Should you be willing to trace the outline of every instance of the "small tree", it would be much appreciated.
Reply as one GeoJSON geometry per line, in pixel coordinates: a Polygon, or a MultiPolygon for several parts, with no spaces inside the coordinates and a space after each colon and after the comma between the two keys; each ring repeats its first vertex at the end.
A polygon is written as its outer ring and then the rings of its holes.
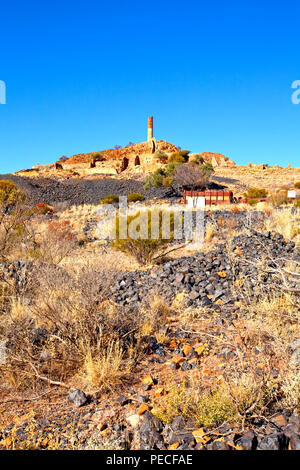
{"type": "Polygon", "coordinates": [[[15,247],[20,245],[20,241],[26,234],[26,221],[31,215],[31,213],[27,213],[24,208],[24,203],[26,196],[24,192],[16,186],[16,184],[9,180],[1,180],[0,183],[0,259],[6,260],[15,247]]]}
{"type": "Polygon", "coordinates": [[[121,217],[117,217],[116,230],[116,238],[111,241],[111,245],[117,250],[133,255],[140,264],[145,264],[151,262],[156,255],[160,257],[165,253],[166,248],[174,238],[174,214],[170,213],[170,233],[169,238],[165,239],[163,237],[162,220],[163,219],[161,210],[158,215],[157,238],[151,238],[152,234],[151,228],[153,228],[152,221],[152,211],[150,210],[145,214],[144,214],[146,222],[146,234],[148,238],[142,238],[141,236],[137,236],[137,238],[132,238],[129,233],[130,224],[138,222],[136,227],[142,230],[141,226],[142,222],[141,221],[143,214],[139,211],[133,215],[128,216],[125,220],[121,217]],[[128,238],[122,239],[120,237],[120,223],[127,223],[128,238]]]}
{"type": "Polygon", "coordinates": [[[25,193],[20,189],[16,185],[16,184],[9,180],[0,180],[0,205],[2,210],[7,210],[16,206],[16,205],[25,201],[26,197],[25,193]]]}
{"type": "Polygon", "coordinates": [[[176,167],[175,177],[175,181],[181,189],[188,188],[194,190],[197,188],[206,188],[210,180],[212,171],[208,168],[203,165],[199,165],[195,163],[191,162],[180,166],[176,167]]]}
{"type": "Polygon", "coordinates": [[[146,190],[152,187],[159,187],[163,185],[163,181],[166,175],[166,170],[163,168],[159,168],[159,169],[147,176],[146,179],[144,187],[145,191],[146,190]]]}
{"type": "Polygon", "coordinates": [[[177,167],[183,164],[182,162],[173,162],[168,164],[165,168],[160,168],[153,173],[147,176],[145,184],[143,189],[148,189],[151,187],[159,187],[163,186],[170,187],[177,193],[175,186],[173,186],[174,180],[174,174],[177,167]]]}

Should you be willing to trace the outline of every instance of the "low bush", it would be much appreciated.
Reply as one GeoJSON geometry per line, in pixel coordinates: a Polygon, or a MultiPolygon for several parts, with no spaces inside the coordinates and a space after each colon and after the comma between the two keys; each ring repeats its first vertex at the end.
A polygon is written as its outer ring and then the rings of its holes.
{"type": "Polygon", "coordinates": [[[262,198],[264,198],[268,196],[268,191],[265,189],[261,188],[250,188],[245,194],[244,192],[244,197],[247,197],[251,199],[262,198]]]}
{"type": "Polygon", "coordinates": [[[294,203],[294,207],[298,207],[297,208],[299,207],[300,209],[300,199],[296,200],[294,203]]]}
{"type": "Polygon", "coordinates": [[[294,188],[299,189],[300,189],[300,180],[299,182],[295,182],[294,184],[294,188]]]}
{"type": "Polygon", "coordinates": [[[0,184],[0,261],[6,261],[10,259],[10,255],[16,256],[16,252],[20,250],[24,241],[28,237],[27,223],[33,214],[33,211],[26,208],[23,203],[25,200],[25,194],[13,183],[9,181],[1,181],[0,184]]]}
{"type": "Polygon", "coordinates": [[[159,187],[164,186],[168,187],[171,186],[174,181],[174,177],[175,171],[177,167],[183,164],[182,162],[171,162],[164,168],[160,168],[151,174],[146,177],[146,181],[144,187],[147,191],[150,187],[159,187]]]}
{"type": "Polygon", "coordinates": [[[174,239],[174,214],[170,214],[170,231],[169,238],[163,238],[162,218],[162,213],[160,210],[157,219],[159,224],[156,228],[157,233],[153,237],[154,227],[152,223],[154,219],[154,211],[143,212],[139,211],[135,214],[129,216],[125,219],[121,217],[117,217],[116,230],[116,237],[111,241],[111,245],[117,250],[133,255],[140,264],[146,264],[152,261],[155,255],[162,254],[167,245],[174,239]],[[126,224],[127,234],[127,238],[120,238],[120,224],[122,223],[126,224]]]}
{"type": "Polygon", "coordinates": [[[10,353],[7,362],[0,369],[1,383],[23,389],[36,387],[36,381],[42,376],[46,382],[51,379],[62,382],[71,378],[88,391],[108,391],[120,385],[122,375],[126,374],[128,364],[120,365],[123,358],[128,360],[129,352],[130,334],[124,340],[120,340],[124,334],[129,333],[138,325],[139,318],[105,303],[111,285],[114,281],[116,273],[99,266],[94,270],[87,267],[76,268],[70,273],[46,263],[38,264],[29,272],[27,285],[32,287],[23,294],[31,297],[30,305],[20,298],[17,305],[14,300],[9,311],[0,317],[0,340],[9,338],[10,353]],[[96,278],[101,279],[101,283],[95,282],[96,278]],[[38,323],[40,328],[33,327],[38,323]]]}
{"type": "Polygon", "coordinates": [[[171,154],[168,159],[168,162],[171,163],[185,163],[187,160],[178,152],[171,154]]]}
{"type": "Polygon", "coordinates": [[[245,376],[235,380],[231,379],[229,383],[222,382],[214,384],[210,388],[202,389],[201,385],[197,384],[192,387],[182,382],[179,387],[172,383],[168,395],[163,399],[161,405],[153,409],[152,413],[164,422],[170,423],[174,419],[176,415],[182,415],[186,418],[193,418],[196,422],[198,426],[209,428],[217,426],[226,421],[240,421],[245,411],[255,404],[256,411],[263,408],[269,391],[263,382],[257,384],[251,380],[253,378],[245,376]],[[259,395],[261,393],[261,400],[259,395]]]}
{"type": "Polygon", "coordinates": [[[168,155],[164,152],[160,150],[156,151],[158,152],[155,152],[154,157],[155,158],[159,161],[158,162],[163,164],[167,163],[168,159],[168,155]]]}
{"type": "Polygon", "coordinates": [[[53,220],[46,226],[42,232],[33,228],[29,228],[29,236],[24,248],[30,258],[44,262],[58,265],[65,259],[78,243],[77,239],[74,234],[70,220],[53,220]]]}
{"type": "Polygon", "coordinates": [[[287,191],[286,189],[280,189],[273,193],[272,193],[270,198],[270,202],[273,207],[281,207],[279,206],[284,205],[288,204],[287,191]]]}
{"type": "Polygon", "coordinates": [[[53,214],[54,210],[53,207],[52,207],[47,204],[41,202],[41,203],[36,204],[33,208],[33,212],[38,215],[42,215],[53,214]]]}
{"type": "Polygon", "coordinates": [[[18,188],[16,184],[9,180],[0,180],[0,206],[3,207],[12,207],[19,203],[21,203],[25,201],[26,197],[25,193],[20,189],[18,188]]]}
{"type": "Polygon", "coordinates": [[[119,196],[115,195],[107,195],[98,203],[101,204],[112,204],[119,203],[119,196]]]}
{"type": "Polygon", "coordinates": [[[202,154],[195,154],[190,160],[190,162],[193,162],[199,164],[204,164],[204,160],[203,156],[200,155],[202,154]]]}
{"type": "Polygon", "coordinates": [[[212,164],[209,162],[205,162],[207,163],[204,163],[201,167],[203,170],[209,174],[214,173],[214,169],[212,164]]]}
{"type": "Polygon", "coordinates": [[[181,149],[177,152],[186,159],[184,160],[187,161],[189,160],[189,156],[190,152],[189,150],[181,150],[181,149]]]}
{"type": "Polygon", "coordinates": [[[163,185],[163,179],[165,178],[166,174],[166,170],[162,168],[160,168],[154,172],[146,177],[145,186],[144,184],[144,189],[148,189],[151,187],[159,187],[163,185]]]}
{"type": "Polygon", "coordinates": [[[143,201],[145,199],[144,195],[143,195],[139,193],[130,193],[132,194],[128,195],[127,200],[129,203],[132,202],[143,201]]]}
{"type": "Polygon", "coordinates": [[[92,155],[92,159],[95,161],[105,161],[105,158],[101,152],[94,152],[92,155]]]}
{"type": "Polygon", "coordinates": [[[248,202],[249,205],[255,205],[259,202],[258,199],[249,199],[248,202]]]}

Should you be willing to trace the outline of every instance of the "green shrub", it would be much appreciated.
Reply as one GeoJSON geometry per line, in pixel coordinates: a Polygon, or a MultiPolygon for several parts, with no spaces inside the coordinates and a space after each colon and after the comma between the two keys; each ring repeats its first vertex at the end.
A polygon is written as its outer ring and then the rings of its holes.
{"type": "Polygon", "coordinates": [[[24,192],[16,186],[16,184],[9,180],[0,180],[0,206],[5,207],[14,206],[18,203],[24,202],[26,198],[26,196],[24,192]]]}
{"type": "Polygon", "coordinates": [[[273,207],[279,207],[284,204],[288,204],[289,200],[288,202],[287,193],[289,192],[285,189],[280,189],[275,192],[271,194],[270,201],[273,207]]]}
{"type": "Polygon", "coordinates": [[[101,152],[94,152],[92,155],[92,159],[95,161],[105,161],[105,158],[101,152]]]}
{"type": "Polygon", "coordinates": [[[172,384],[168,394],[165,399],[162,400],[163,404],[163,409],[154,407],[152,413],[164,422],[169,423],[174,419],[176,415],[182,415],[187,419],[191,417],[195,420],[198,426],[204,426],[209,428],[218,425],[227,420],[236,418],[236,409],[233,400],[229,395],[228,388],[224,384],[209,388],[196,394],[193,390],[189,389],[185,383],[181,383],[179,387],[172,384]]]}
{"type": "Polygon", "coordinates": [[[248,202],[248,204],[253,205],[255,205],[259,202],[258,199],[249,199],[248,202]]]}
{"type": "Polygon", "coordinates": [[[212,164],[209,162],[207,162],[202,165],[202,169],[206,172],[210,174],[213,173],[214,173],[214,169],[212,164]]]}
{"type": "Polygon", "coordinates": [[[294,184],[294,188],[296,189],[300,189],[300,180],[299,182],[295,182],[294,184]]]}
{"type": "Polygon", "coordinates": [[[163,180],[166,175],[166,170],[162,168],[160,168],[154,172],[146,177],[145,186],[144,184],[144,189],[148,189],[151,187],[158,187],[163,185],[163,180]]]}
{"type": "Polygon", "coordinates": [[[255,188],[251,188],[243,195],[246,197],[253,199],[259,198],[263,198],[268,196],[268,191],[265,189],[255,188]]]}
{"type": "Polygon", "coordinates": [[[143,201],[145,199],[144,195],[143,195],[139,193],[130,193],[132,194],[128,195],[127,200],[128,202],[132,202],[143,201]]]}
{"type": "Polygon", "coordinates": [[[180,154],[179,152],[174,152],[176,153],[173,153],[169,156],[168,161],[170,163],[176,162],[177,163],[185,163],[187,161],[185,157],[180,154]]]}
{"type": "Polygon", "coordinates": [[[202,154],[195,154],[190,160],[191,162],[199,164],[204,164],[204,160],[203,156],[200,155],[202,154]]]}
{"type": "Polygon", "coordinates": [[[115,195],[107,195],[98,203],[101,204],[110,204],[119,203],[119,196],[115,195]]]}
{"type": "Polygon", "coordinates": [[[184,163],[180,162],[172,162],[167,164],[168,165],[164,168],[160,168],[151,174],[146,177],[145,186],[144,184],[144,189],[149,189],[150,187],[171,186],[174,181],[175,173],[176,168],[184,163]]]}
{"type": "Polygon", "coordinates": [[[300,209],[300,199],[296,200],[294,203],[294,207],[299,207],[300,209]]]}
{"type": "Polygon", "coordinates": [[[168,163],[165,169],[166,173],[166,177],[167,176],[173,175],[177,167],[181,166],[183,164],[180,162],[171,162],[169,163],[168,163]]]}
{"type": "Polygon", "coordinates": [[[188,161],[189,159],[189,155],[190,151],[188,150],[179,150],[178,153],[185,158],[185,161],[188,161]]]}
{"type": "Polygon", "coordinates": [[[162,238],[162,212],[159,210],[158,218],[159,224],[157,238],[151,238],[152,234],[151,235],[152,219],[151,215],[154,212],[149,210],[146,214],[139,211],[135,214],[131,215],[124,219],[123,217],[117,217],[116,222],[116,237],[110,242],[111,246],[117,250],[133,255],[141,265],[151,262],[156,254],[163,251],[166,247],[174,238],[174,214],[170,213],[170,237],[167,239],[162,238]],[[130,236],[130,225],[135,222],[138,233],[141,229],[141,219],[145,220],[146,224],[146,229],[148,238],[143,238],[138,235],[136,239],[130,236]],[[128,237],[126,238],[120,238],[120,223],[126,224],[128,237]]]}
{"type": "Polygon", "coordinates": [[[41,215],[53,214],[54,210],[53,207],[52,207],[47,204],[41,202],[41,203],[36,204],[33,208],[33,212],[36,214],[41,215]]]}
{"type": "Polygon", "coordinates": [[[162,186],[166,187],[170,187],[172,184],[174,180],[172,176],[171,175],[167,175],[169,176],[164,177],[162,182],[162,186]]]}
{"type": "Polygon", "coordinates": [[[156,151],[158,152],[155,152],[154,157],[155,158],[161,163],[163,164],[167,163],[168,159],[168,155],[164,152],[160,150],[156,151]]]}

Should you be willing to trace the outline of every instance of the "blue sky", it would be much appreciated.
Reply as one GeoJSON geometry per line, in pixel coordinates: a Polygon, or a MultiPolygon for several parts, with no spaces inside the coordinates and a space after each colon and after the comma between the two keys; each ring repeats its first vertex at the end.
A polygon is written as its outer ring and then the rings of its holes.
{"type": "Polygon", "coordinates": [[[300,106],[292,103],[292,82],[300,79],[300,53],[299,48],[300,6],[291,1],[184,1],[90,1],[29,1],[2,3],[0,9],[0,80],[6,81],[7,103],[0,106],[0,173],[10,172],[36,164],[53,162],[63,155],[94,151],[146,140],[147,116],[154,115],[154,136],[195,152],[209,151],[222,153],[241,165],[250,162],[300,166],[300,106]]]}

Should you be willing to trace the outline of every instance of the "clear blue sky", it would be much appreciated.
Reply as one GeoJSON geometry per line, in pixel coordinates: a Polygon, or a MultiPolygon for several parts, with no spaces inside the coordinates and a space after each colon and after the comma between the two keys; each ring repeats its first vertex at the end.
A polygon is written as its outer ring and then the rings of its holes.
{"type": "Polygon", "coordinates": [[[295,1],[188,1],[90,1],[2,1],[0,11],[0,79],[7,83],[7,104],[0,106],[0,173],[13,171],[40,163],[54,162],[61,156],[112,148],[115,144],[126,145],[129,141],[138,142],[146,140],[147,116],[154,115],[154,136],[195,152],[209,151],[222,153],[240,164],[251,162],[300,166],[300,105],[291,104],[292,82],[300,78],[300,7],[295,1]]]}

